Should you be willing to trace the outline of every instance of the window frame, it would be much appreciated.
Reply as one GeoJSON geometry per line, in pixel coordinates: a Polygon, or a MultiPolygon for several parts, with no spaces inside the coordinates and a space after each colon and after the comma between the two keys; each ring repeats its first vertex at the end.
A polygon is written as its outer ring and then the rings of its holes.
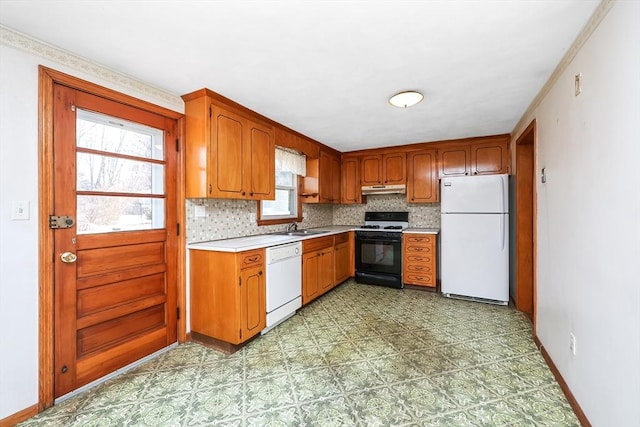
{"type": "Polygon", "coordinates": [[[300,189],[303,183],[303,177],[296,175],[297,183],[296,188],[297,210],[297,217],[271,218],[263,218],[262,209],[262,200],[257,200],[257,224],[260,226],[269,225],[286,224],[294,222],[301,222],[303,218],[302,217],[302,198],[300,194],[300,189]]]}

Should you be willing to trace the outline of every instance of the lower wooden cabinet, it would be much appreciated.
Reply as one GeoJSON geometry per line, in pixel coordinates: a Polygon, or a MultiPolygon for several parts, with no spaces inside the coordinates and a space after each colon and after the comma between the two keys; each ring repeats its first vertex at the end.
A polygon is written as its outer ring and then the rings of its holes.
{"type": "Polygon", "coordinates": [[[436,251],[437,235],[433,234],[413,233],[405,233],[403,236],[403,282],[406,284],[435,288],[437,284],[436,279],[436,251]]]}
{"type": "Polygon", "coordinates": [[[303,266],[302,303],[304,305],[310,302],[330,289],[333,281],[333,236],[325,236],[302,241],[303,247],[303,254],[302,258],[303,266]]]}
{"type": "Polygon", "coordinates": [[[258,249],[236,253],[196,250],[190,250],[190,278],[191,332],[235,345],[240,344],[259,333],[266,327],[265,249],[258,249]]]}
{"type": "Polygon", "coordinates": [[[352,254],[351,245],[352,239],[350,239],[350,233],[343,233],[335,235],[334,244],[334,276],[333,281],[334,285],[340,284],[351,276],[351,266],[354,261],[352,254]]]}
{"type": "Polygon", "coordinates": [[[302,304],[305,305],[327,292],[348,278],[352,276],[353,266],[353,233],[346,232],[340,234],[309,239],[303,241],[303,263],[302,304]]]}

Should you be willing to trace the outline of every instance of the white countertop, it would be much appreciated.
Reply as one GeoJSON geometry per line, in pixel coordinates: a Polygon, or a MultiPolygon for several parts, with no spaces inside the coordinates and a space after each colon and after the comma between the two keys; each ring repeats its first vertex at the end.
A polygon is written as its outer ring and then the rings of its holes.
{"type": "Polygon", "coordinates": [[[237,252],[268,247],[319,237],[327,236],[353,230],[358,226],[327,226],[311,229],[319,231],[326,231],[326,233],[303,236],[293,236],[273,234],[267,234],[242,237],[193,243],[187,244],[187,249],[229,252],[237,252]]]}
{"type": "Polygon", "coordinates": [[[408,228],[402,231],[404,232],[403,233],[426,234],[439,234],[440,230],[439,229],[431,228],[408,228]]]}

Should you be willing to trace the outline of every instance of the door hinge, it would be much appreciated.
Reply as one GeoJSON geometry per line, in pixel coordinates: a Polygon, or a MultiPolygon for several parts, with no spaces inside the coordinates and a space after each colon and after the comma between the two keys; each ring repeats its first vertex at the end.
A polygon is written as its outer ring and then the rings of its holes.
{"type": "Polygon", "coordinates": [[[239,277],[238,280],[239,286],[241,286],[241,277],[239,277]]]}
{"type": "Polygon", "coordinates": [[[175,145],[176,151],[177,152],[179,152],[179,140],[177,137],[175,141],[176,147],[175,145]]]}
{"type": "Polygon", "coordinates": [[[179,320],[180,320],[180,307],[176,307],[176,319],[179,320]]]}
{"type": "Polygon", "coordinates": [[[178,223],[176,224],[176,228],[177,236],[181,235],[180,234],[180,223],[178,223]]]}
{"type": "Polygon", "coordinates": [[[212,108],[210,104],[209,109],[209,116],[211,119],[212,115],[212,108]]]}

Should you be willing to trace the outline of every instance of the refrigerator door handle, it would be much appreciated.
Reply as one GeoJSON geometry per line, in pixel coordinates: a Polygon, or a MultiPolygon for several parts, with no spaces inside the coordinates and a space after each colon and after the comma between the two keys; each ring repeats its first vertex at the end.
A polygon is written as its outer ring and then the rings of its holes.
{"type": "Polygon", "coordinates": [[[501,251],[504,251],[505,247],[505,243],[507,220],[507,215],[503,214],[504,215],[501,215],[500,227],[499,236],[499,246],[501,251]]]}

